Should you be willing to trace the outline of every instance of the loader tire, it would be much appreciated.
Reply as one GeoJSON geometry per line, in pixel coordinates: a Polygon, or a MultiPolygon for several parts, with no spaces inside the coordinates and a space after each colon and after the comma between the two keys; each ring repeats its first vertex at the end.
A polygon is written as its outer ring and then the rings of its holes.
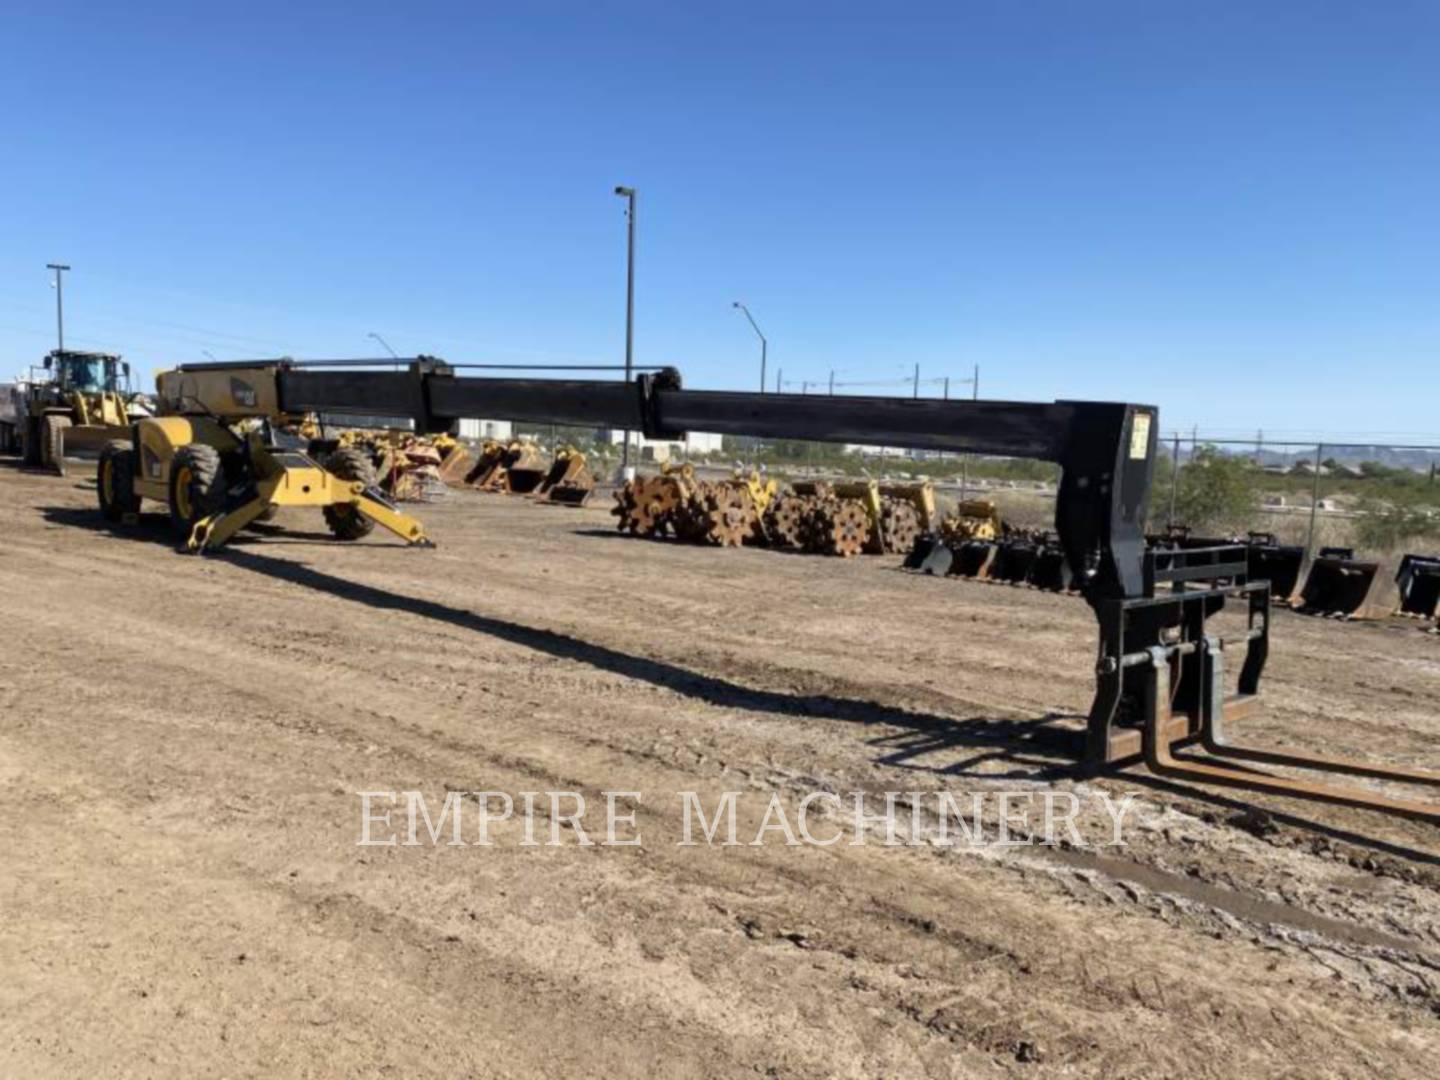
{"type": "Polygon", "coordinates": [[[168,491],[171,522],[182,541],[188,540],[196,523],[224,509],[227,483],[220,454],[213,446],[193,442],[176,451],[171,463],[168,491]]]}
{"type": "Polygon", "coordinates": [[[134,454],[131,444],[124,440],[114,440],[105,445],[100,454],[97,471],[97,488],[100,510],[106,520],[113,523],[121,522],[127,514],[138,514],[141,499],[135,494],[134,481],[134,454]]]}
{"type": "Polygon", "coordinates": [[[40,423],[39,417],[27,416],[24,420],[24,427],[21,438],[22,460],[22,465],[28,467],[39,467],[42,462],[40,423]]]}
{"type": "Polygon", "coordinates": [[[41,443],[42,465],[53,470],[59,476],[66,476],[64,455],[65,433],[73,424],[69,417],[52,414],[44,417],[42,421],[42,436],[41,443]]]}
{"type": "MultiPolygon", "coordinates": [[[[340,480],[350,482],[360,481],[368,488],[376,486],[377,480],[375,467],[369,455],[362,449],[355,447],[341,447],[326,457],[324,463],[325,469],[340,480]]],[[[352,505],[343,504],[325,507],[323,513],[328,526],[335,537],[343,541],[355,541],[368,535],[374,530],[374,522],[362,514],[352,505]]]]}

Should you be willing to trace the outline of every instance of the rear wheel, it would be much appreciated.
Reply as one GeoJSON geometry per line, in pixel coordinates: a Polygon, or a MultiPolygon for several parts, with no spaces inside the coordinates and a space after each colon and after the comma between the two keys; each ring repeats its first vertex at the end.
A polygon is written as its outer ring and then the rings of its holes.
{"type": "Polygon", "coordinates": [[[109,522],[119,522],[128,514],[138,514],[141,499],[134,492],[134,454],[130,443],[123,440],[115,440],[106,444],[101,452],[97,470],[97,488],[101,513],[109,522]]]}
{"type": "Polygon", "coordinates": [[[223,464],[218,450],[205,444],[191,443],[177,450],[171,462],[168,490],[170,515],[173,526],[183,539],[189,538],[197,522],[224,509],[226,486],[223,464]]]}
{"type": "MultiPolygon", "coordinates": [[[[369,489],[377,484],[375,467],[368,454],[356,447],[342,447],[329,455],[324,462],[324,468],[335,477],[346,482],[361,482],[369,489]]],[[[373,531],[374,522],[360,513],[353,504],[342,504],[325,507],[323,513],[328,526],[337,539],[348,541],[358,540],[373,531]]]]}

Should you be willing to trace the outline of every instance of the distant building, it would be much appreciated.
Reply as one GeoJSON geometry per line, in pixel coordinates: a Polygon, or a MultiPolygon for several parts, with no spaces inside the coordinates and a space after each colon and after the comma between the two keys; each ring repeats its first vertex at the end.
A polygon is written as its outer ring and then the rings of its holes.
{"type": "MultiPolygon", "coordinates": [[[[634,449],[638,449],[643,460],[667,461],[671,456],[720,452],[723,448],[723,436],[714,433],[688,432],[683,440],[665,440],[647,439],[637,432],[631,432],[630,446],[634,449]]],[[[597,432],[598,440],[618,446],[624,443],[624,431],[619,429],[602,429],[597,432]]]]}
{"type": "Polygon", "coordinates": [[[478,441],[485,439],[493,439],[499,441],[509,441],[513,436],[513,425],[512,421],[466,418],[462,418],[459,422],[458,436],[463,439],[478,441]]]}

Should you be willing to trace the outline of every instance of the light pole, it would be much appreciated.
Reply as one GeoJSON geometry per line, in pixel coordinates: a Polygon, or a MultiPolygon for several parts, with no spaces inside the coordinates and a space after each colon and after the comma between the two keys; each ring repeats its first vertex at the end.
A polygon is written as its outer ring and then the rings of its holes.
{"type": "Polygon", "coordinates": [[[369,332],[367,336],[373,339],[381,345],[390,355],[394,359],[399,359],[398,355],[384,338],[376,332],[369,332]]]}
{"type": "Polygon", "coordinates": [[[767,353],[768,343],[765,336],[756,323],[747,306],[740,301],[733,302],[733,307],[742,311],[759,338],[762,346],[760,376],[760,393],[764,394],[766,385],[767,353]]]}
{"type": "MultiPolygon", "coordinates": [[[[615,195],[627,199],[627,219],[628,225],[626,343],[625,366],[625,382],[632,382],[633,359],[634,297],[635,241],[636,215],[636,190],[630,187],[618,186],[614,190],[615,195]]],[[[622,451],[622,469],[628,468],[630,439],[630,430],[624,431],[624,443],[622,451]]]]}
{"type": "Polygon", "coordinates": [[[53,286],[56,290],[57,300],[57,327],[58,351],[63,353],[64,349],[63,328],[63,284],[62,273],[71,269],[70,265],[62,264],[46,264],[47,268],[54,271],[54,281],[53,286]]]}

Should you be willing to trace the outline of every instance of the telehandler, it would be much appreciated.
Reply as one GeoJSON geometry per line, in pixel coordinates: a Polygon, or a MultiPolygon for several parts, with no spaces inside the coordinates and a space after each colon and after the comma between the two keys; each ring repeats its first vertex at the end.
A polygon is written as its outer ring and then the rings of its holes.
{"type": "Polygon", "coordinates": [[[137,514],[144,498],[165,504],[182,543],[192,553],[218,546],[255,521],[268,519],[283,506],[320,507],[334,537],[348,541],[363,538],[378,524],[412,545],[432,546],[419,522],[396,507],[380,490],[372,458],[359,446],[340,446],[318,461],[307,454],[299,437],[288,447],[282,427],[300,419],[283,409],[276,380],[286,361],[183,366],[157,375],[159,415],[138,420],[131,426],[128,438],[109,441],[101,451],[97,475],[98,502],[105,518],[115,523],[137,514]]]}
{"type": "Polygon", "coordinates": [[[1053,534],[1073,581],[1098,620],[1099,646],[1092,660],[1096,687],[1079,756],[1084,772],[1106,771],[1140,761],[1165,780],[1219,786],[1375,810],[1440,824],[1440,803],[1328,782],[1336,774],[1414,785],[1440,785],[1440,773],[1364,760],[1236,743],[1230,727],[1258,712],[1260,680],[1269,655],[1270,582],[1250,579],[1245,544],[1163,550],[1149,548],[1143,531],[1156,462],[1158,409],[1137,403],[961,401],[686,390],[673,367],[639,375],[632,381],[471,377],[432,357],[415,357],[404,371],[375,371],[375,361],[275,361],[178,369],[161,377],[162,406],[168,415],[136,424],[131,443],[111,443],[101,464],[101,508],[112,518],[132,512],[142,496],[166,501],[193,551],[222,541],[275,505],[321,505],[336,536],[352,540],[377,522],[413,543],[426,543],[419,525],[387,504],[362,466],[332,457],[322,466],[301,453],[276,448],[264,437],[274,418],[327,413],[409,417],[418,433],[452,430],[460,417],[495,416],[519,421],[639,431],[648,438],[676,442],[686,431],[866,444],[1009,456],[1055,462],[1061,466],[1053,534]],[[1229,604],[1240,609],[1227,635],[1212,619],[1229,604]],[[1318,773],[1327,779],[1303,780],[1273,769],[1318,773]]]}

